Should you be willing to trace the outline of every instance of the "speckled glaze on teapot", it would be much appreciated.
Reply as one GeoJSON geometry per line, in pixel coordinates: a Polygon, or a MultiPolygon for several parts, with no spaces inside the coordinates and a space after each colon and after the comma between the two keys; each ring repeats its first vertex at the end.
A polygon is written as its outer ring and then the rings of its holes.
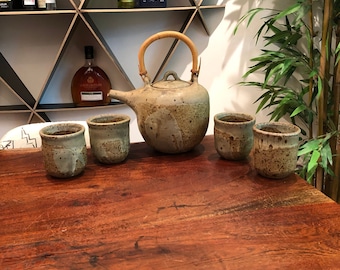
{"type": "Polygon", "coordinates": [[[144,82],[144,87],[128,92],[113,90],[108,94],[113,98],[120,100],[130,106],[137,115],[138,127],[146,143],[162,153],[179,153],[186,152],[192,149],[200,143],[205,135],[207,130],[209,119],[209,96],[207,90],[202,86],[198,84],[198,75],[199,73],[197,55],[197,51],[194,44],[188,37],[181,33],[174,31],[165,31],[156,34],[148,38],[141,46],[138,56],[140,74],[144,82]],[[155,83],[151,83],[144,65],[144,54],[146,49],[153,41],[168,37],[175,38],[184,41],[191,51],[193,60],[191,80],[187,82],[180,79],[175,72],[171,71],[165,73],[163,79],[155,83]]]}

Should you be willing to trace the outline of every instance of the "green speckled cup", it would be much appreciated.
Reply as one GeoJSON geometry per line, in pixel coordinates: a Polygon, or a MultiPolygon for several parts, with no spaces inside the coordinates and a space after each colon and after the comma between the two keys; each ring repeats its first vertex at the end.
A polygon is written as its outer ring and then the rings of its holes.
{"type": "Polygon", "coordinates": [[[278,122],[268,122],[266,123],[258,123],[253,127],[254,135],[254,166],[258,174],[268,178],[280,179],[288,176],[294,172],[296,168],[299,143],[300,128],[290,123],[278,122]]]}
{"type": "Polygon", "coordinates": [[[64,123],[62,124],[53,124],[43,128],[39,131],[42,141],[42,145],[41,147],[43,155],[45,169],[49,175],[59,178],[69,178],[78,175],[84,171],[87,163],[87,152],[85,139],[84,135],[85,129],[83,125],[74,123],[64,123]]]}
{"type": "Polygon", "coordinates": [[[106,164],[111,164],[118,163],[124,161],[127,157],[129,152],[130,144],[129,128],[130,118],[129,116],[122,114],[103,114],[96,116],[91,117],[86,121],[89,127],[89,131],[91,148],[91,152],[99,162],[106,164]]]}
{"type": "Polygon", "coordinates": [[[214,116],[214,138],[215,148],[219,155],[225,159],[230,160],[242,160],[247,158],[253,146],[253,133],[252,128],[255,123],[255,118],[251,115],[240,113],[219,113],[214,116]]]}

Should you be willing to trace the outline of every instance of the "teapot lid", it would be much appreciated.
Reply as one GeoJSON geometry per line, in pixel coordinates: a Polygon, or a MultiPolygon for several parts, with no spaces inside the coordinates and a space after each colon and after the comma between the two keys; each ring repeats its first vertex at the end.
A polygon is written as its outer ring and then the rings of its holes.
{"type": "Polygon", "coordinates": [[[179,78],[176,72],[172,71],[167,71],[169,72],[166,72],[161,80],[152,84],[153,87],[156,88],[165,89],[169,89],[184,88],[190,86],[191,84],[190,82],[184,81],[179,78]],[[174,79],[169,79],[170,76],[174,77],[172,78],[174,79]]]}

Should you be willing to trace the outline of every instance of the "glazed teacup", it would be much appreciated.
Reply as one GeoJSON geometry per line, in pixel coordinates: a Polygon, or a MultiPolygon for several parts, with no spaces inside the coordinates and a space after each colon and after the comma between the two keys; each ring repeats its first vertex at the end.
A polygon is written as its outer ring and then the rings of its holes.
{"type": "Polygon", "coordinates": [[[104,114],[91,117],[86,121],[89,127],[90,142],[91,146],[91,151],[95,157],[99,162],[107,164],[111,164],[118,163],[123,161],[127,158],[129,151],[130,146],[129,127],[130,117],[126,115],[120,114],[104,114]]]}
{"type": "Polygon", "coordinates": [[[270,178],[284,178],[291,174],[295,171],[297,162],[297,156],[299,145],[299,140],[300,128],[290,123],[278,122],[267,122],[265,123],[258,123],[253,127],[254,133],[254,166],[258,174],[270,178]]]}
{"type": "Polygon", "coordinates": [[[84,125],[73,123],[64,123],[60,124],[52,124],[41,129],[39,133],[42,140],[42,145],[41,147],[43,155],[45,169],[49,175],[59,178],[69,178],[78,175],[83,172],[87,163],[87,152],[84,134],[85,130],[84,125]]]}
{"type": "Polygon", "coordinates": [[[251,115],[240,113],[228,113],[225,112],[214,115],[214,138],[215,148],[219,155],[225,159],[232,160],[241,160],[247,158],[253,146],[253,133],[252,128],[255,122],[255,118],[251,115]]]}

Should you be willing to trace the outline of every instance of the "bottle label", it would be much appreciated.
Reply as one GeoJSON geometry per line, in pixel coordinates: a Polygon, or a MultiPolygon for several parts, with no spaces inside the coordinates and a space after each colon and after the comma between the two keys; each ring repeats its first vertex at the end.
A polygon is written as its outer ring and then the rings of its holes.
{"type": "Polygon", "coordinates": [[[81,91],[83,92],[80,92],[81,100],[84,101],[99,101],[103,100],[103,92],[101,91],[85,92],[81,91]]]}
{"type": "Polygon", "coordinates": [[[10,9],[10,2],[12,1],[8,0],[0,0],[0,10],[3,9],[10,9]]]}
{"type": "Polygon", "coordinates": [[[24,5],[33,5],[34,7],[35,3],[35,0],[24,0],[24,5]]]}

